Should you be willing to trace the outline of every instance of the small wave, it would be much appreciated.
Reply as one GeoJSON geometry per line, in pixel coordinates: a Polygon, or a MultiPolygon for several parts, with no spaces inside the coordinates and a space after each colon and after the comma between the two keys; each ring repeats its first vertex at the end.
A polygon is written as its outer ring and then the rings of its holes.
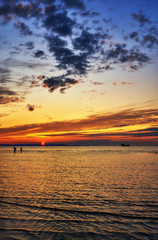
{"type": "Polygon", "coordinates": [[[5,240],[5,239],[8,240],[26,239],[36,239],[38,240],[39,238],[35,236],[35,233],[37,232],[26,230],[28,229],[16,228],[4,228],[0,227],[0,232],[2,233],[3,237],[2,239],[5,240]],[[10,236],[10,232],[12,236],[13,235],[15,234],[15,239],[14,237],[10,237],[9,234],[10,236]],[[8,237],[7,238],[3,236],[7,235],[4,233],[7,233],[8,237]],[[18,239],[17,237],[18,235],[18,239]]]}
{"type": "MultiPolygon", "coordinates": [[[[105,230],[104,233],[98,233],[94,231],[78,231],[74,232],[68,231],[53,231],[51,230],[47,231],[41,230],[43,231],[32,231],[30,232],[26,230],[17,228],[18,229],[14,229],[10,228],[11,229],[8,229],[7,228],[7,232],[12,234],[12,235],[16,234],[15,235],[16,238],[7,238],[7,240],[13,240],[17,239],[17,237],[17,236],[22,238],[19,239],[28,239],[28,237],[31,237],[31,239],[56,239],[107,239],[111,240],[116,239],[141,239],[139,238],[144,239],[151,237],[150,239],[158,239],[153,236],[156,234],[150,234],[142,232],[135,232],[131,233],[123,231],[122,232],[118,231],[109,231],[105,230]]],[[[0,228],[0,231],[6,231],[6,230],[0,228]]]]}
{"type": "Polygon", "coordinates": [[[31,205],[16,203],[0,200],[0,202],[6,204],[10,204],[18,206],[30,208],[35,209],[48,210],[56,212],[58,211],[63,212],[73,213],[86,214],[99,216],[100,215],[110,216],[129,219],[139,219],[158,220],[158,217],[156,216],[147,216],[133,215],[121,213],[116,213],[101,211],[93,211],[77,209],[75,209],[60,208],[44,206],[31,205]]]}

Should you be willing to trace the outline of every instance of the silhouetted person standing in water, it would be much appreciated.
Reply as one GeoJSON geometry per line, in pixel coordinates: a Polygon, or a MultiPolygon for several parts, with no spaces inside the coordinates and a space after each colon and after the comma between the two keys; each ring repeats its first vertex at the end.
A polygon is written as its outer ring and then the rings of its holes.
{"type": "Polygon", "coordinates": [[[16,153],[16,147],[14,147],[14,153],[16,153]]]}
{"type": "Polygon", "coordinates": [[[20,151],[22,154],[22,148],[21,146],[20,151]]]}

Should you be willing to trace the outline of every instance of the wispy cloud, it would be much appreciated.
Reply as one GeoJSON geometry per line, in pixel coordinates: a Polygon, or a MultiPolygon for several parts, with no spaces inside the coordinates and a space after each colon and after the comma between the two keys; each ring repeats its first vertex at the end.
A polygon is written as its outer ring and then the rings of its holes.
{"type": "Polygon", "coordinates": [[[140,10],[138,13],[133,13],[131,14],[133,19],[139,23],[140,25],[141,26],[145,26],[143,25],[147,24],[151,23],[151,21],[145,13],[142,13],[144,12],[140,10]]]}
{"type": "Polygon", "coordinates": [[[1,68],[0,66],[0,83],[6,83],[11,81],[12,80],[11,75],[11,70],[7,68],[1,68]]]}
{"type": "Polygon", "coordinates": [[[32,41],[28,41],[30,42],[27,42],[19,45],[22,46],[26,46],[27,48],[27,50],[32,50],[34,47],[34,42],[32,41]]]}
{"type": "Polygon", "coordinates": [[[19,97],[17,92],[13,91],[8,88],[4,87],[0,87],[0,104],[14,103],[23,102],[25,99],[25,97],[19,97]]]}
{"type": "Polygon", "coordinates": [[[19,96],[12,97],[0,96],[0,104],[16,103],[20,103],[25,101],[25,97],[17,97],[19,96]]]}
{"type": "MultiPolygon", "coordinates": [[[[85,137],[85,136],[91,138],[92,136],[97,138],[99,137],[103,137],[126,136],[136,137],[141,136],[156,136],[157,129],[158,125],[158,109],[131,109],[133,108],[114,113],[105,114],[101,115],[92,115],[87,118],[83,119],[76,120],[62,121],[57,121],[45,123],[37,124],[32,124],[17,126],[6,128],[0,128],[0,132],[2,137],[7,135],[14,136],[24,136],[32,134],[38,136],[42,136],[42,135],[50,137],[51,136],[55,136],[78,135],[85,137]],[[153,126],[151,127],[144,127],[146,126],[153,126]],[[132,127],[130,131],[130,127],[132,127]],[[134,126],[134,130],[132,130],[134,126]]],[[[33,109],[32,105],[28,106],[33,109]]]]}
{"type": "Polygon", "coordinates": [[[4,117],[9,116],[9,114],[3,113],[2,114],[1,112],[0,117],[4,117]]]}
{"type": "Polygon", "coordinates": [[[25,23],[18,21],[18,22],[14,24],[15,28],[16,28],[21,31],[20,32],[20,33],[25,36],[30,35],[34,34],[33,33],[25,23]]]}
{"type": "Polygon", "coordinates": [[[17,93],[16,92],[11,90],[8,88],[4,87],[0,87],[0,95],[16,95],[17,93]]]}

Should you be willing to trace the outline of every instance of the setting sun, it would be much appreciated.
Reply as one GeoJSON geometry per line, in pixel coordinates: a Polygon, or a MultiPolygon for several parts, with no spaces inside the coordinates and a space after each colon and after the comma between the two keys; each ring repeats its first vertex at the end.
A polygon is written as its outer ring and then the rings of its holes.
{"type": "Polygon", "coordinates": [[[45,146],[45,142],[43,140],[41,143],[41,146],[45,146]]]}

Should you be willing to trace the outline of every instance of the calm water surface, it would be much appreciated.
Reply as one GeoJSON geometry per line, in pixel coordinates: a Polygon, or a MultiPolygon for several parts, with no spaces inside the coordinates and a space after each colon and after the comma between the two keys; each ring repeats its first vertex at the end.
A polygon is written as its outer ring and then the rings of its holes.
{"type": "Polygon", "coordinates": [[[158,239],[158,147],[23,147],[23,151],[21,154],[19,146],[17,153],[13,153],[13,147],[0,147],[0,239],[6,240],[17,239],[47,239],[45,240],[54,239],[122,239],[158,239]]]}

